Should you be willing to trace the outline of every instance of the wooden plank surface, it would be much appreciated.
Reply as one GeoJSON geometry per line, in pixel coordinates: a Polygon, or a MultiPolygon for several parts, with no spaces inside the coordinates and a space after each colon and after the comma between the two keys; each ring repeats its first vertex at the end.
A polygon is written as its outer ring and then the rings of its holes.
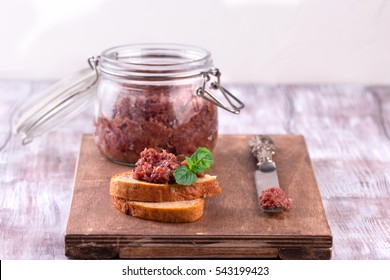
{"type": "MultiPolygon", "coordinates": [[[[246,107],[239,116],[220,110],[219,115],[219,130],[221,134],[301,134],[305,137],[322,197],[325,210],[333,236],[332,259],[390,259],[390,210],[388,203],[390,196],[390,86],[338,85],[274,85],[252,84],[226,84],[227,88],[245,101],[246,107]]],[[[93,107],[74,120],[36,139],[30,145],[22,146],[18,137],[12,137],[8,146],[0,151],[0,259],[64,259],[64,235],[72,197],[74,172],[82,133],[92,133],[93,107]]],[[[53,81],[0,80],[0,143],[4,141],[9,132],[10,117],[19,103],[50,85],[53,81]]]]}
{"type": "MultiPolygon", "coordinates": [[[[195,223],[174,224],[154,222],[124,215],[113,207],[109,193],[109,181],[111,176],[130,168],[112,163],[100,155],[91,135],[84,135],[76,174],[73,198],[65,239],[66,254],[70,257],[85,258],[127,257],[131,258],[186,257],[192,258],[197,257],[208,258],[223,257],[279,257],[279,249],[299,248],[301,252],[317,249],[328,250],[327,258],[330,258],[330,249],[332,245],[331,235],[324,211],[318,187],[304,139],[298,135],[274,135],[276,151],[275,160],[278,167],[278,175],[281,186],[294,200],[294,208],[279,215],[264,214],[258,205],[253,173],[256,168],[256,162],[251,153],[248,144],[251,136],[243,135],[220,135],[214,152],[215,163],[208,173],[217,176],[224,193],[220,195],[206,199],[204,216],[195,223]],[[157,250],[162,246],[165,250],[157,250]],[[87,247],[92,247],[89,253],[87,247]]],[[[291,258],[308,258],[306,253],[299,254],[295,253],[291,258]]],[[[318,256],[311,254],[310,258],[323,258],[323,254],[318,256]]],[[[287,251],[282,256],[289,258],[287,251]]]]}

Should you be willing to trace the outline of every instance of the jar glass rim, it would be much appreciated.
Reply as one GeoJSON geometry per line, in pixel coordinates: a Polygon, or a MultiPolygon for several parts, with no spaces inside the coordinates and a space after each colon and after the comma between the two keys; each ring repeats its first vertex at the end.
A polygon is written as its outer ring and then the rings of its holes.
{"type": "Polygon", "coordinates": [[[161,78],[186,77],[198,75],[209,70],[212,66],[212,60],[210,52],[202,48],[190,45],[179,44],[153,43],[147,44],[131,44],[114,47],[103,51],[100,57],[100,69],[103,73],[115,76],[134,78],[161,78]]]}

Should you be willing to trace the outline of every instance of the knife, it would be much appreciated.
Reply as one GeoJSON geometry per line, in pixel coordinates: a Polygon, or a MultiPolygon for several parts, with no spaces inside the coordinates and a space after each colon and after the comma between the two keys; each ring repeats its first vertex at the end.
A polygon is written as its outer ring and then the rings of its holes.
{"type": "Polygon", "coordinates": [[[289,208],[292,202],[280,188],[277,173],[276,165],[272,158],[275,153],[274,141],[269,136],[257,135],[251,139],[249,144],[251,148],[252,153],[257,160],[257,169],[254,173],[257,194],[260,204],[265,212],[272,213],[277,213],[289,208]],[[267,207],[261,204],[262,195],[266,193],[267,190],[270,200],[271,206],[267,205],[267,207]],[[272,200],[278,201],[275,204],[272,200]]]}

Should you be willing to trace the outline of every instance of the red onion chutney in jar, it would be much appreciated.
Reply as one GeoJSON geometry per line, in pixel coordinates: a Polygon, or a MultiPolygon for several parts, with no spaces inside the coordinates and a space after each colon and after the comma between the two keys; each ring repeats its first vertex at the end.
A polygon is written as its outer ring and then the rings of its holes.
{"type": "Polygon", "coordinates": [[[113,161],[125,164],[134,164],[138,159],[141,152],[146,148],[154,148],[158,150],[165,150],[178,156],[188,156],[195,152],[198,147],[205,147],[212,150],[216,144],[218,133],[218,122],[217,105],[222,106],[210,98],[204,98],[202,93],[206,92],[205,87],[207,74],[212,68],[212,61],[210,53],[196,47],[177,45],[150,45],[129,45],[109,49],[103,52],[100,58],[100,79],[97,91],[98,95],[96,107],[94,139],[101,153],[113,161]]]}

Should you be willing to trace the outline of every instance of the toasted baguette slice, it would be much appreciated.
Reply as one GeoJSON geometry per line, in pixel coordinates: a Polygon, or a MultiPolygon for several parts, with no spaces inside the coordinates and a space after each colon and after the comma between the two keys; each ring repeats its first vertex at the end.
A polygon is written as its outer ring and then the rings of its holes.
{"type": "Polygon", "coordinates": [[[193,222],[199,219],[203,215],[204,207],[204,199],[199,199],[175,202],[140,202],[123,199],[113,196],[112,199],[114,204],[117,209],[125,214],[140,218],[156,221],[163,222],[178,223],[193,222]]]}
{"type": "Polygon", "coordinates": [[[133,177],[133,171],[128,171],[112,176],[110,183],[110,194],[113,196],[133,201],[152,202],[159,202],[178,201],[191,200],[213,196],[222,192],[221,188],[218,184],[216,176],[205,175],[205,177],[200,178],[192,185],[186,186],[175,184],[158,184],[135,180],[133,177]]]}

